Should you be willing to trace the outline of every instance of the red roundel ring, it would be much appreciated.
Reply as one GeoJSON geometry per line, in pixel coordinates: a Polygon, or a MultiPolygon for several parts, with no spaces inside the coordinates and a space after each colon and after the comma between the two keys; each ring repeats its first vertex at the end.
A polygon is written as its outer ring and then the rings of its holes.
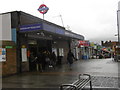
{"type": "Polygon", "coordinates": [[[40,13],[44,14],[47,13],[48,9],[48,8],[45,4],[41,4],[43,5],[40,5],[39,9],[38,9],[40,13]],[[47,9],[46,10],[46,8],[47,8],[47,9]]]}

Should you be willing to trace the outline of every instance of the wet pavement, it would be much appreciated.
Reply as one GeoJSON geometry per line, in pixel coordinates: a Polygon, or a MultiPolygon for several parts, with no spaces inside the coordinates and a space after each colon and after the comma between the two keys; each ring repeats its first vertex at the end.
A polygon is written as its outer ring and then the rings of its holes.
{"type": "MultiPolygon", "coordinates": [[[[52,67],[48,68],[47,69],[47,70],[43,72],[24,72],[24,73],[11,76],[5,77],[2,80],[2,87],[5,88],[16,88],[18,89],[23,88],[36,89],[42,90],[43,88],[47,90],[49,89],[54,90],[59,90],[59,86],[62,84],[68,83],[72,83],[76,80],[78,79],[78,75],[81,74],[86,73],[91,75],[92,77],[92,83],[94,90],[100,90],[97,88],[106,88],[103,90],[107,90],[108,87],[111,90],[118,90],[120,83],[118,79],[120,79],[120,74],[119,69],[120,65],[119,64],[120,62],[116,62],[112,61],[112,59],[108,58],[110,59],[99,59],[81,60],[75,61],[73,65],[72,70],[70,70],[67,64],[62,65],[57,67],[56,67],[55,71],[52,67]]],[[[89,85],[85,87],[88,88],[89,85]]],[[[3,90],[5,90],[4,88],[3,90]]]]}

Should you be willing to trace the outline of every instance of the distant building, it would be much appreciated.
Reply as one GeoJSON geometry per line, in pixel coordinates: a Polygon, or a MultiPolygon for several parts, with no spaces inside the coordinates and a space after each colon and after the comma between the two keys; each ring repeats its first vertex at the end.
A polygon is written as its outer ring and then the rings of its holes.
{"type": "Polygon", "coordinates": [[[118,42],[116,41],[107,41],[103,42],[105,41],[101,41],[101,45],[105,47],[113,49],[117,47],[115,46],[118,46],[118,42]]]}
{"type": "Polygon", "coordinates": [[[104,47],[109,48],[111,49],[111,53],[113,53],[115,55],[120,55],[120,51],[119,44],[117,41],[104,41],[106,42],[101,41],[101,45],[104,47]]]}

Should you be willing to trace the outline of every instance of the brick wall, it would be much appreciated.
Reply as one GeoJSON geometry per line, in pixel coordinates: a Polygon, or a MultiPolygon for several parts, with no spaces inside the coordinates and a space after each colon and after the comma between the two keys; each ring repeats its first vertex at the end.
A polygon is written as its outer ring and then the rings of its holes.
{"type": "Polygon", "coordinates": [[[10,48],[12,49],[6,49],[6,61],[0,63],[0,68],[2,64],[2,75],[4,76],[13,74],[17,73],[17,69],[16,56],[16,49],[14,48],[10,48]]]}

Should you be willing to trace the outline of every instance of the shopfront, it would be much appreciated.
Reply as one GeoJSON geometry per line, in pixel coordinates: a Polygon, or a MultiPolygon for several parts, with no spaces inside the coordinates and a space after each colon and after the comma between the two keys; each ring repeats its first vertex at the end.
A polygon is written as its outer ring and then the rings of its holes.
{"type": "Polygon", "coordinates": [[[91,53],[90,48],[91,50],[90,46],[90,42],[89,41],[85,41],[79,40],[79,42],[78,46],[80,49],[80,59],[82,59],[86,60],[90,58],[90,51],[91,53]]]}

